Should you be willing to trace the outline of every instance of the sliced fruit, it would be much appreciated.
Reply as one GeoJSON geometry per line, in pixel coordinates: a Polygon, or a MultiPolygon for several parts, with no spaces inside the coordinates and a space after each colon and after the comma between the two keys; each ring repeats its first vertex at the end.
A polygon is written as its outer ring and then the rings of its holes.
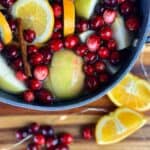
{"type": "Polygon", "coordinates": [[[75,31],[75,8],[74,4],[72,0],[63,0],[64,14],[64,36],[66,36],[74,33],[75,31]]]}
{"type": "Polygon", "coordinates": [[[19,81],[15,76],[14,72],[13,71],[6,63],[6,62],[2,56],[0,56],[0,89],[4,90],[8,92],[16,94],[22,92],[26,90],[26,88],[23,82],[19,81]]]}
{"type": "Polygon", "coordinates": [[[119,13],[118,12],[117,18],[116,18],[114,23],[112,25],[113,34],[114,38],[117,42],[117,48],[120,50],[122,50],[130,46],[133,39],[133,34],[128,31],[125,25],[124,19],[121,17],[119,13]]]}
{"type": "Polygon", "coordinates": [[[74,1],[77,15],[86,19],[89,19],[92,15],[94,11],[96,4],[100,1],[98,0],[75,0],[75,3],[74,1]]]}
{"type": "Polygon", "coordinates": [[[108,93],[109,98],[113,101],[112,102],[118,106],[125,106],[134,109],[138,111],[145,111],[150,109],[150,84],[147,82],[131,74],[128,74],[119,84],[108,93]]]}
{"type": "Polygon", "coordinates": [[[83,71],[82,72],[83,63],[82,59],[71,51],[70,51],[66,49],[55,53],[53,57],[51,66],[50,67],[50,74],[48,78],[45,82],[45,87],[52,91],[56,96],[58,98],[64,99],[71,98],[75,97],[79,95],[84,85],[84,79],[85,77],[83,71]]]}
{"type": "Polygon", "coordinates": [[[12,10],[12,15],[16,18],[21,18],[23,23],[23,28],[26,29],[31,29],[35,31],[36,33],[36,38],[34,41],[34,43],[42,43],[47,41],[51,36],[53,31],[54,25],[54,16],[53,11],[48,1],[44,0],[17,0],[15,4],[13,5],[12,10]]]}
{"type": "Polygon", "coordinates": [[[128,108],[119,108],[114,112],[101,118],[98,122],[96,126],[95,137],[96,135],[96,140],[97,144],[111,144],[116,143],[124,139],[136,131],[144,125],[145,125],[146,121],[147,121],[145,117],[143,115],[128,108]]]}
{"type": "Polygon", "coordinates": [[[13,37],[12,38],[12,33],[9,25],[4,15],[0,12],[0,35],[2,40],[5,44],[9,44],[11,42],[13,37]]]}

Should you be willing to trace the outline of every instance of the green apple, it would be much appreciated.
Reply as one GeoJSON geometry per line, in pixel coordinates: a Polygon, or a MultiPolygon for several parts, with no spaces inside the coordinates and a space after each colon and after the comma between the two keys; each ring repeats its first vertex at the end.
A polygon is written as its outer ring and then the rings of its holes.
{"type": "Polygon", "coordinates": [[[123,19],[119,13],[118,13],[117,17],[115,21],[112,25],[113,34],[114,38],[117,42],[118,49],[121,50],[122,50],[130,46],[132,42],[133,38],[133,34],[128,31],[125,25],[124,19],[123,19]]]}
{"type": "Polygon", "coordinates": [[[26,90],[26,87],[24,83],[20,81],[16,78],[14,73],[12,69],[8,66],[6,62],[2,56],[0,56],[0,89],[4,90],[8,92],[16,94],[22,92],[26,90]]]}
{"type": "Polygon", "coordinates": [[[83,89],[85,76],[82,70],[83,65],[83,61],[81,57],[78,56],[70,50],[66,49],[64,49],[54,54],[50,68],[50,73],[46,81],[45,82],[45,88],[47,88],[52,91],[57,98],[64,99],[73,98],[79,95],[82,90],[83,89]]]}
{"type": "Polygon", "coordinates": [[[89,19],[92,15],[94,11],[96,4],[100,1],[98,0],[75,0],[74,4],[75,2],[76,13],[77,15],[86,19],[89,19]]]}
{"type": "Polygon", "coordinates": [[[80,37],[81,42],[85,43],[88,37],[94,33],[94,31],[93,30],[89,30],[84,32],[83,32],[79,34],[79,39],[80,37]]]}

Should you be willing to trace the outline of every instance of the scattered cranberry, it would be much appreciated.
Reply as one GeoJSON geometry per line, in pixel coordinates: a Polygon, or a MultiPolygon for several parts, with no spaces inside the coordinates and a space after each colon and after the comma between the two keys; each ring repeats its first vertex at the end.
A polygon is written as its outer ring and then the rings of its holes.
{"type": "Polygon", "coordinates": [[[58,31],[57,32],[53,32],[52,37],[50,38],[54,39],[58,39],[62,38],[62,33],[58,31]]]}
{"type": "Polygon", "coordinates": [[[117,48],[117,44],[116,40],[112,39],[108,41],[107,44],[107,48],[110,50],[115,50],[117,48]]]}
{"type": "Polygon", "coordinates": [[[104,25],[104,20],[102,16],[96,16],[92,18],[91,23],[91,28],[95,30],[98,29],[104,25]]]}
{"type": "Polygon", "coordinates": [[[25,102],[30,103],[34,101],[35,97],[34,92],[30,90],[28,90],[23,93],[23,98],[25,102]]]}
{"type": "Polygon", "coordinates": [[[7,8],[11,7],[14,3],[16,1],[14,0],[0,0],[0,4],[7,8]]]}
{"type": "Polygon", "coordinates": [[[27,47],[27,51],[29,55],[35,53],[39,52],[38,51],[38,50],[37,46],[33,45],[30,45],[27,47]]]}
{"type": "Polygon", "coordinates": [[[89,52],[84,56],[84,61],[88,63],[94,63],[96,61],[97,57],[97,55],[95,53],[89,52]]]}
{"type": "Polygon", "coordinates": [[[22,70],[18,70],[15,75],[16,75],[16,78],[21,81],[25,81],[27,78],[27,77],[23,71],[22,70]]]}
{"type": "Polygon", "coordinates": [[[79,42],[79,38],[75,35],[70,35],[66,37],[65,40],[65,47],[69,49],[75,48],[75,47],[79,42]]]}
{"type": "Polygon", "coordinates": [[[99,61],[95,63],[95,68],[96,72],[101,73],[101,72],[105,72],[106,70],[106,65],[103,61],[99,61]]]}
{"type": "Polygon", "coordinates": [[[76,47],[76,51],[75,49],[76,54],[82,57],[86,55],[88,51],[88,49],[86,45],[87,44],[81,44],[77,46],[76,47]]]}
{"type": "Polygon", "coordinates": [[[36,37],[36,35],[35,31],[34,31],[30,29],[26,29],[26,31],[25,29],[23,35],[25,40],[30,43],[34,41],[36,37]]]}
{"type": "Polygon", "coordinates": [[[45,137],[41,134],[36,134],[33,139],[34,143],[38,144],[39,145],[44,145],[45,143],[45,137]]]}
{"type": "Polygon", "coordinates": [[[113,7],[117,5],[118,4],[118,0],[104,0],[104,4],[107,6],[113,7]]]}
{"type": "Polygon", "coordinates": [[[61,134],[60,137],[60,142],[63,144],[69,145],[70,144],[73,142],[73,136],[72,135],[68,133],[63,133],[65,134],[61,134]]]}
{"type": "Polygon", "coordinates": [[[119,52],[118,51],[114,51],[113,53],[112,51],[110,58],[110,62],[113,64],[118,64],[119,63],[121,58],[119,57],[121,57],[119,52]]]}
{"type": "Polygon", "coordinates": [[[6,47],[6,57],[10,58],[8,59],[13,59],[17,58],[19,54],[17,46],[13,45],[10,45],[6,47]]]}
{"type": "Polygon", "coordinates": [[[54,136],[54,128],[53,130],[52,126],[44,125],[45,126],[41,126],[40,131],[44,136],[51,136],[49,137],[54,136]]]}
{"type": "Polygon", "coordinates": [[[62,23],[60,19],[56,19],[55,21],[54,30],[55,32],[60,31],[63,27],[62,23]]]}
{"type": "Polygon", "coordinates": [[[27,128],[22,128],[24,129],[19,129],[16,133],[16,139],[19,141],[27,137],[29,133],[28,134],[27,128]]]}
{"type": "Polygon", "coordinates": [[[33,134],[38,133],[40,129],[40,125],[39,124],[34,122],[35,123],[30,124],[28,128],[28,132],[31,134],[33,134]]]}
{"type": "Polygon", "coordinates": [[[2,52],[4,48],[4,45],[2,41],[0,41],[0,52],[2,52]]]}
{"type": "Polygon", "coordinates": [[[109,59],[110,55],[110,52],[108,48],[104,47],[100,47],[98,53],[99,57],[103,59],[109,59]]]}
{"type": "Polygon", "coordinates": [[[55,40],[51,40],[49,43],[49,46],[51,50],[55,52],[61,50],[63,47],[63,41],[60,39],[53,39],[55,40]]]}
{"type": "Polygon", "coordinates": [[[89,24],[87,20],[81,20],[77,23],[76,27],[76,31],[80,33],[80,32],[84,32],[88,30],[89,28],[89,24]]]}
{"type": "Polygon", "coordinates": [[[92,129],[89,127],[85,127],[82,132],[82,135],[84,139],[88,140],[92,139],[93,135],[92,129]]]}
{"type": "Polygon", "coordinates": [[[107,83],[109,80],[109,75],[107,73],[103,73],[99,75],[99,82],[102,83],[107,83]]]}
{"type": "Polygon", "coordinates": [[[43,47],[45,48],[40,49],[40,51],[44,58],[43,59],[43,63],[47,65],[48,64],[50,63],[52,56],[52,55],[48,47],[43,47]]]}
{"type": "Polygon", "coordinates": [[[37,90],[41,89],[42,85],[42,82],[36,79],[29,79],[28,81],[28,85],[31,90],[37,90]]]}
{"type": "Polygon", "coordinates": [[[21,70],[23,66],[23,63],[22,58],[18,57],[20,58],[17,58],[11,61],[11,65],[14,70],[21,70]]]}
{"type": "Polygon", "coordinates": [[[60,144],[56,146],[55,150],[69,150],[68,146],[64,144],[60,144]]]}
{"type": "Polygon", "coordinates": [[[62,16],[62,12],[63,12],[61,5],[60,5],[56,3],[55,2],[52,6],[55,18],[56,17],[57,18],[62,16]]]}
{"type": "Polygon", "coordinates": [[[87,78],[86,81],[87,88],[92,91],[96,90],[98,87],[98,81],[96,77],[92,76],[91,76],[87,78]]]}
{"type": "Polygon", "coordinates": [[[58,145],[59,141],[56,137],[48,137],[46,141],[46,148],[50,148],[54,149],[55,146],[58,145]]]}
{"type": "Polygon", "coordinates": [[[98,49],[100,45],[100,37],[94,34],[92,35],[90,35],[87,39],[86,43],[88,48],[90,52],[96,52],[98,49]]]}
{"type": "Polygon", "coordinates": [[[27,147],[27,150],[39,150],[39,149],[38,145],[34,143],[30,143],[27,147]]]}
{"type": "Polygon", "coordinates": [[[127,0],[118,0],[118,4],[120,4],[126,1],[127,0]]]}
{"type": "Polygon", "coordinates": [[[104,5],[100,3],[101,4],[97,4],[95,8],[95,13],[98,15],[104,14],[103,13],[105,10],[105,6],[104,5]]]}
{"type": "Polygon", "coordinates": [[[12,31],[16,31],[17,27],[17,23],[16,20],[11,19],[7,21],[9,22],[8,23],[12,31]]]}
{"type": "Polygon", "coordinates": [[[105,26],[100,30],[99,34],[102,40],[106,40],[106,41],[111,39],[112,37],[112,33],[113,35],[111,28],[109,26],[105,26]]]}
{"type": "Polygon", "coordinates": [[[86,74],[87,75],[93,75],[95,73],[95,69],[92,65],[88,64],[90,65],[84,65],[84,71],[86,74]]]}
{"type": "Polygon", "coordinates": [[[47,78],[48,74],[49,70],[48,72],[48,67],[44,65],[38,65],[40,66],[36,66],[34,69],[33,73],[35,78],[42,81],[43,80],[45,80],[47,78]]]}

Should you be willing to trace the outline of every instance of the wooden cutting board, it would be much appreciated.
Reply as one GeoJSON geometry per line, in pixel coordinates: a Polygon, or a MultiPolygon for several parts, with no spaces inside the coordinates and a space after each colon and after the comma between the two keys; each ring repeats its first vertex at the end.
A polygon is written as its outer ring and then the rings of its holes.
{"type": "MultiPolygon", "coordinates": [[[[70,146],[70,150],[126,150],[150,150],[150,122],[146,125],[139,131],[120,143],[112,145],[106,146],[97,146],[94,140],[90,141],[83,141],[80,130],[83,126],[91,124],[95,124],[100,117],[100,116],[113,110],[115,107],[110,101],[106,95],[102,99],[97,101],[93,103],[83,107],[71,110],[60,112],[43,112],[17,108],[4,104],[0,103],[0,150],[5,150],[2,148],[6,148],[16,143],[15,136],[15,130],[19,127],[21,127],[35,121],[43,124],[50,124],[55,125],[56,132],[62,131],[66,131],[72,133],[75,138],[75,142],[70,146]],[[88,109],[90,110],[85,113],[80,113],[88,109]],[[92,111],[94,107],[98,111],[92,111]]],[[[135,74],[141,77],[144,77],[141,67],[141,60],[143,61],[144,67],[145,65],[150,78],[150,45],[147,45],[144,49],[140,57],[132,71],[135,74]]],[[[26,142],[17,148],[14,148],[14,150],[25,150],[26,142]]],[[[148,111],[147,114],[148,115],[150,114],[148,111]]]]}

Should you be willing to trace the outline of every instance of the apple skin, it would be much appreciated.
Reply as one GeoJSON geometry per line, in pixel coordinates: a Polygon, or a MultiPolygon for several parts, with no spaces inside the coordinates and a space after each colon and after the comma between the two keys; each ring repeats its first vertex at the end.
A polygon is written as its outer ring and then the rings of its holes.
{"type": "Polygon", "coordinates": [[[81,57],[77,56],[76,54],[71,51],[67,49],[65,49],[55,53],[53,57],[51,66],[50,67],[50,73],[46,81],[45,82],[45,87],[52,91],[57,98],[62,99],[66,99],[73,98],[79,95],[83,89],[85,76],[82,69],[83,65],[83,61],[81,57]]]}
{"type": "Polygon", "coordinates": [[[17,79],[14,72],[7,64],[3,57],[0,54],[0,89],[1,89],[8,92],[15,94],[20,93],[26,90],[26,88],[25,84],[17,79]]]}

